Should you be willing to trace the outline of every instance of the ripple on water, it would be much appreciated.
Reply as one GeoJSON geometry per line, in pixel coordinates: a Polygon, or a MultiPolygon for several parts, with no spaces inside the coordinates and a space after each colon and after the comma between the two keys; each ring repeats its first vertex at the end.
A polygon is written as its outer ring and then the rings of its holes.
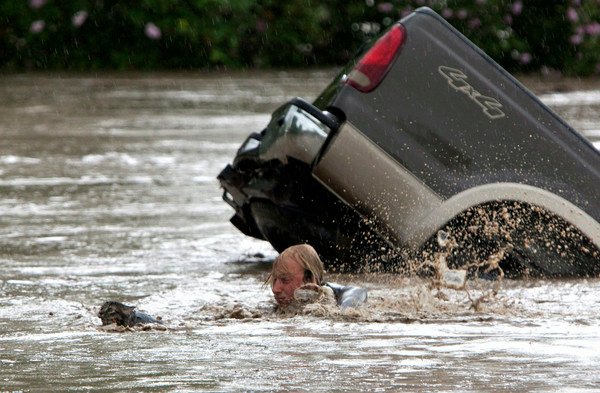
{"type": "Polygon", "coordinates": [[[0,187],[13,187],[46,186],[85,185],[104,185],[121,184],[125,185],[130,184],[153,184],[154,182],[153,178],[149,176],[138,176],[112,177],[101,175],[88,175],[77,178],[59,177],[42,178],[35,177],[0,180],[0,187]]]}
{"type": "Polygon", "coordinates": [[[600,105],[600,90],[587,90],[585,91],[578,91],[549,93],[540,95],[539,98],[547,105],[551,107],[570,106],[577,106],[600,105]]]}
{"type": "Polygon", "coordinates": [[[11,155],[7,155],[5,156],[0,156],[0,164],[9,165],[33,165],[41,163],[41,159],[32,157],[27,157],[11,155]]]}

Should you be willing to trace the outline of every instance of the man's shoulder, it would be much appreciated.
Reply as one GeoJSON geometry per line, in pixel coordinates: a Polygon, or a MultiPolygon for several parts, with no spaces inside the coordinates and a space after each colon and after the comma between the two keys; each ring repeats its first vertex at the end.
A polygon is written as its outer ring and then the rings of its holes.
{"type": "Polygon", "coordinates": [[[367,289],[355,286],[346,286],[335,283],[327,282],[323,284],[332,289],[336,298],[337,304],[342,308],[353,307],[357,307],[361,305],[367,301],[367,289]]]}

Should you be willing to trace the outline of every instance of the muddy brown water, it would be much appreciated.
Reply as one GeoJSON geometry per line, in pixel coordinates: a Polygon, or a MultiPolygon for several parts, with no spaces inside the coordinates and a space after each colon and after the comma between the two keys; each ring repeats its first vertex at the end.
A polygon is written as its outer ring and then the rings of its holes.
{"type": "MultiPolygon", "coordinates": [[[[331,280],[365,286],[371,291],[368,306],[357,310],[314,309],[305,315],[278,315],[269,292],[262,284],[275,253],[267,243],[242,236],[228,221],[233,211],[224,203],[215,177],[250,132],[262,129],[274,107],[295,96],[313,99],[335,73],[335,69],[303,72],[279,72],[89,75],[10,75],[0,79],[0,391],[316,391],[591,392],[600,390],[600,280],[505,280],[495,289],[490,282],[470,281],[469,292],[434,288],[426,280],[389,275],[336,275],[331,280]],[[112,299],[131,304],[162,318],[167,328],[121,332],[102,330],[96,314],[103,301],[112,299]]],[[[523,82],[539,93],[543,100],[600,148],[600,86],[597,82],[528,79],[523,82]]]]}

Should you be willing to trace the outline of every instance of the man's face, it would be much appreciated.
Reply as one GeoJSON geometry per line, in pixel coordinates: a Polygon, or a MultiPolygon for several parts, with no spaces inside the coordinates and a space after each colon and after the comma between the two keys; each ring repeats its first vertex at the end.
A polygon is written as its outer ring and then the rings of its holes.
{"type": "Polygon", "coordinates": [[[304,284],[304,269],[293,259],[288,257],[287,259],[281,260],[273,270],[273,278],[272,291],[279,306],[283,307],[287,307],[294,298],[294,291],[304,284]]]}

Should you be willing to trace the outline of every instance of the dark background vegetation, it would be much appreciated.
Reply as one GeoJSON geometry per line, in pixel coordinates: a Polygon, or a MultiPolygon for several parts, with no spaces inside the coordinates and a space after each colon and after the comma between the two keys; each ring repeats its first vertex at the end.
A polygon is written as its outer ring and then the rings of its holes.
{"type": "Polygon", "coordinates": [[[60,70],[150,70],[179,69],[296,67],[343,65],[361,45],[416,8],[430,6],[508,70],[514,72],[556,70],[567,75],[587,75],[600,73],[600,0],[418,0],[394,1],[360,0],[21,0],[0,0],[0,68],[6,71],[45,69],[60,70]]]}

